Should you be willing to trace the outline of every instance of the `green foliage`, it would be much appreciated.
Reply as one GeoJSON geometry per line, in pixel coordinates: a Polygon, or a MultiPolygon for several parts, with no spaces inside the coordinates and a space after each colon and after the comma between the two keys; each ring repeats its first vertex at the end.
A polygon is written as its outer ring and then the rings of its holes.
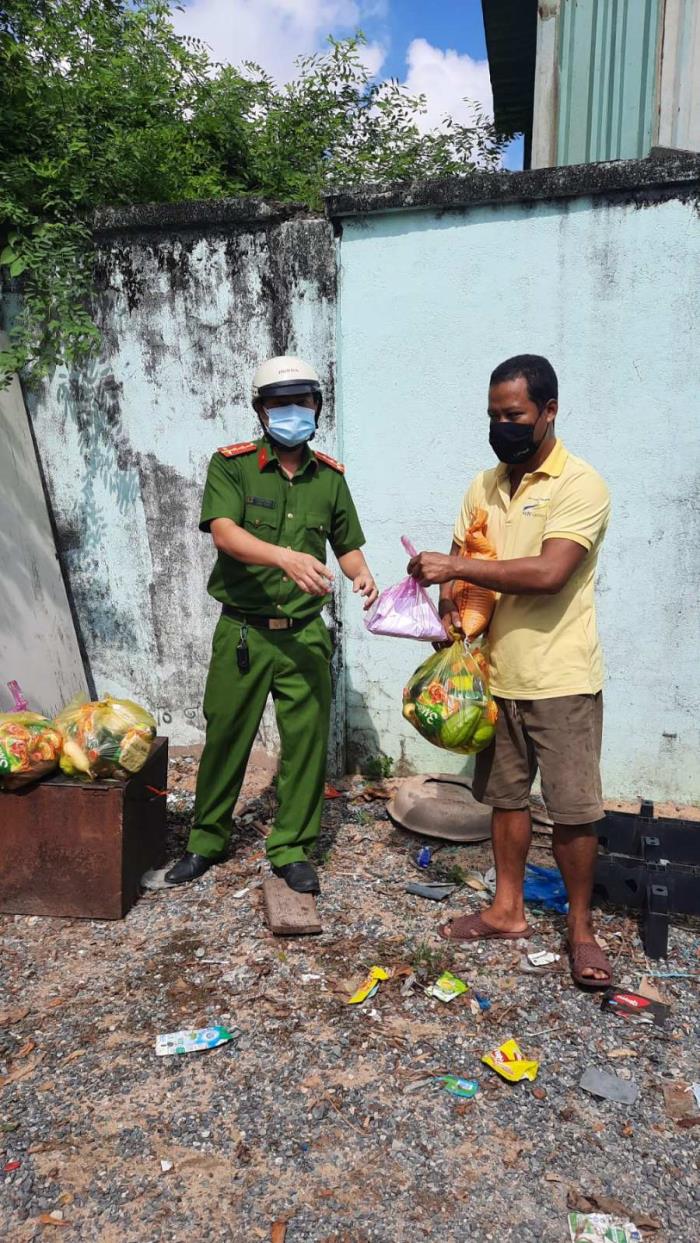
{"type": "Polygon", "coordinates": [[[393,757],[387,756],[382,752],[367,759],[364,766],[364,774],[372,780],[377,781],[391,778],[393,774],[394,762],[393,757]]]}
{"type": "Polygon", "coordinates": [[[397,81],[373,82],[361,58],[363,36],[330,44],[328,53],[300,60],[296,79],[281,88],[257,66],[230,67],[213,63],[204,44],[174,34],[170,0],[7,0],[0,12],[0,75],[3,121],[0,131],[0,275],[21,280],[21,309],[12,327],[10,352],[0,356],[0,379],[17,368],[38,378],[60,363],[74,364],[94,349],[99,337],[89,313],[92,274],[91,213],[97,206],[168,202],[249,194],[319,207],[328,188],[464,173],[474,166],[497,167],[503,144],[479,112],[469,127],[447,119],[439,129],[423,135],[416,124],[425,102],[409,95],[397,81]]]}
{"type": "Polygon", "coordinates": [[[436,978],[451,966],[451,957],[448,950],[437,946],[432,946],[428,941],[418,941],[410,954],[409,961],[419,979],[430,978],[436,978]]]}

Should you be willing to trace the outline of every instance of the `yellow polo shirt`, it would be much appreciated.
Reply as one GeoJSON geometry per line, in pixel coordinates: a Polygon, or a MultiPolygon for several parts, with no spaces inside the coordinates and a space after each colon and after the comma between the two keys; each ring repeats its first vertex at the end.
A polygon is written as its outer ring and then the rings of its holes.
{"type": "Polygon", "coordinates": [[[539,555],[546,538],[570,538],[589,552],[558,595],[500,595],[488,630],[492,693],[508,699],[539,699],[576,694],[596,694],[603,686],[603,661],[597,633],[594,593],[597,557],[607,526],[611,504],[608,489],[600,475],[586,462],[568,453],[560,439],[538,471],[526,475],[512,498],[507,464],[478,474],[466,494],[453,536],[461,545],[475,509],[483,508],[488,514],[487,536],[496,548],[499,559],[508,560],[539,555]]]}

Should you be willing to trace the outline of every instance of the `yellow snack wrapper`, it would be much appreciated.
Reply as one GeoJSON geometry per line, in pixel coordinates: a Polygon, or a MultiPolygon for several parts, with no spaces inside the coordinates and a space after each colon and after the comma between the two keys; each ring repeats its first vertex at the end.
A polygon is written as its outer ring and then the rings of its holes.
{"type": "Polygon", "coordinates": [[[524,1058],[521,1049],[515,1040],[511,1039],[506,1041],[498,1048],[482,1056],[482,1062],[495,1071],[509,1082],[517,1082],[523,1079],[534,1081],[537,1076],[540,1062],[524,1058]]]}
{"type": "Polygon", "coordinates": [[[390,977],[389,972],[380,966],[373,966],[370,970],[369,974],[363,983],[349,999],[348,1004],[359,1004],[375,994],[379,986],[380,981],[387,981],[390,977]]]}

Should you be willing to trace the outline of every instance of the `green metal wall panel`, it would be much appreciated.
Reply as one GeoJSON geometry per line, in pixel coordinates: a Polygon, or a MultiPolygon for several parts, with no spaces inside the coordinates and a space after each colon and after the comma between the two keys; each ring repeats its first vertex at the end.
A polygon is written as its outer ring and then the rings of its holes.
{"type": "Polygon", "coordinates": [[[652,145],[655,100],[660,0],[562,0],[560,15],[559,71],[560,81],[557,139],[557,163],[561,165],[624,158],[644,158],[652,145]]]}

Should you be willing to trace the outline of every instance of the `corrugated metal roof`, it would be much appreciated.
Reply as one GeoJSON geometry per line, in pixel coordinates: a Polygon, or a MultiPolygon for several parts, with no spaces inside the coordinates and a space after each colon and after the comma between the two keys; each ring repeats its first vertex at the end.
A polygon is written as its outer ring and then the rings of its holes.
{"type": "Polygon", "coordinates": [[[494,114],[497,127],[506,134],[525,133],[526,137],[531,133],[533,108],[537,29],[538,0],[482,0],[482,6],[490,74],[494,101],[494,114]]]}

